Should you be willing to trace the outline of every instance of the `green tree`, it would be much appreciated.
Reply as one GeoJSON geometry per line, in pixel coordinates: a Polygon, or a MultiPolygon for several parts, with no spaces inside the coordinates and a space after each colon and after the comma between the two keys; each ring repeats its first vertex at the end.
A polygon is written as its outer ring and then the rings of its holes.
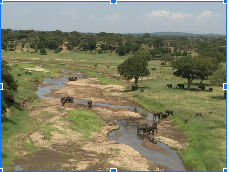
{"type": "Polygon", "coordinates": [[[202,86],[202,84],[203,80],[207,78],[212,75],[212,73],[218,69],[218,66],[215,62],[214,64],[210,58],[196,57],[193,59],[196,61],[197,65],[196,69],[197,75],[200,79],[200,84],[198,85],[202,86]]]}
{"type": "Polygon", "coordinates": [[[14,92],[17,91],[18,86],[18,82],[15,80],[13,76],[10,72],[12,69],[9,65],[5,60],[1,60],[1,82],[3,83],[4,89],[2,92],[1,97],[1,111],[3,116],[4,111],[5,112],[7,107],[11,106],[10,102],[9,102],[8,98],[14,98],[14,92]]]}
{"type": "Polygon", "coordinates": [[[47,53],[45,49],[46,48],[42,48],[40,51],[40,55],[47,55],[47,53]]]}
{"type": "Polygon", "coordinates": [[[182,57],[175,61],[171,63],[171,66],[175,69],[177,69],[173,74],[178,77],[186,78],[188,81],[188,89],[190,89],[190,86],[193,80],[196,79],[200,78],[202,79],[208,77],[212,72],[213,64],[209,61],[206,62],[205,60],[197,57],[186,56],[188,57],[182,57]]]}
{"type": "Polygon", "coordinates": [[[130,50],[134,53],[140,49],[140,45],[137,43],[133,43],[130,48],[130,50]]]}
{"type": "Polygon", "coordinates": [[[82,42],[82,46],[81,47],[85,50],[94,50],[96,47],[96,37],[93,35],[86,35],[83,40],[82,42]]]}
{"type": "MultiPolygon", "coordinates": [[[[52,50],[54,50],[58,48],[59,47],[59,43],[57,41],[53,40],[48,40],[46,43],[46,47],[52,50]]],[[[31,46],[31,48],[32,48],[32,47],[31,46]]]]}
{"type": "Polygon", "coordinates": [[[172,62],[174,61],[174,58],[170,55],[162,55],[160,58],[161,61],[172,62]]]}
{"type": "Polygon", "coordinates": [[[143,36],[143,38],[150,38],[150,34],[149,33],[145,33],[143,36]]]}
{"type": "Polygon", "coordinates": [[[154,41],[153,46],[154,48],[163,47],[164,45],[164,41],[163,43],[164,39],[159,37],[154,37],[154,41]]]}
{"type": "MultiPolygon", "coordinates": [[[[226,69],[219,69],[213,73],[212,77],[210,77],[210,82],[211,84],[219,87],[223,87],[223,83],[226,83],[226,69]]],[[[226,92],[224,89],[224,97],[226,100],[226,92]]]]}
{"type": "Polygon", "coordinates": [[[149,52],[139,51],[137,51],[134,55],[134,56],[129,58],[126,60],[121,64],[117,66],[119,75],[127,79],[131,79],[134,78],[135,80],[135,85],[136,89],[138,87],[137,84],[139,77],[148,76],[149,76],[150,73],[147,67],[148,67],[148,59],[150,56],[149,52]]]}
{"type": "Polygon", "coordinates": [[[153,59],[157,56],[155,55],[160,55],[161,53],[157,48],[153,48],[155,49],[150,50],[150,54],[152,55],[153,59]]]}
{"type": "Polygon", "coordinates": [[[117,52],[119,56],[124,56],[126,52],[126,51],[125,47],[121,44],[119,44],[119,46],[116,51],[116,54],[117,52]]]}

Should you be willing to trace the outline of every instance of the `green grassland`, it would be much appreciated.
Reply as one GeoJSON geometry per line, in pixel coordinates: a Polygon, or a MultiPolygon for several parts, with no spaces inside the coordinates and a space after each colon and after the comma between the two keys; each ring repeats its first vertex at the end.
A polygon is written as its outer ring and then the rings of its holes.
{"type": "MultiPolygon", "coordinates": [[[[139,90],[133,91],[126,90],[126,95],[134,98],[134,100],[146,108],[157,111],[174,110],[174,116],[169,117],[186,135],[190,139],[190,143],[185,149],[178,152],[187,170],[202,171],[215,171],[222,170],[226,165],[226,102],[223,98],[223,91],[222,87],[215,87],[211,85],[208,80],[204,80],[203,85],[207,88],[212,87],[214,92],[200,91],[191,91],[175,88],[176,84],[184,84],[187,89],[187,80],[182,78],[176,77],[171,73],[174,71],[167,62],[167,66],[161,66],[161,61],[157,60],[151,60],[148,67],[151,73],[149,77],[140,78],[139,83],[140,88],[144,89],[143,93],[139,90]],[[194,116],[198,112],[202,112],[203,118],[194,116]],[[173,88],[165,88],[165,84],[173,84],[173,88]],[[185,117],[189,119],[188,123],[184,124],[185,117]],[[151,70],[151,68],[156,68],[156,70],[151,70]]],[[[18,61],[25,61],[25,59],[31,60],[35,63],[41,63],[64,68],[69,68],[81,71],[87,75],[99,78],[101,84],[116,84],[123,85],[123,83],[106,77],[93,71],[96,70],[112,74],[118,77],[117,66],[130,56],[121,57],[114,54],[97,54],[93,55],[89,52],[80,52],[52,53],[55,51],[47,51],[48,55],[44,56],[39,55],[39,53],[9,52],[2,51],[2,59],[18,59],[18,61]],[[68,65],[78,65],[95,68],[94,69],[88,69],[80,67],[74,67],[68,65]],[[93,67],[97,63],[97,68],[93,67]],[[106,68],[108,64],[111,68],[106,68]]],[[[57,76],[58,68],[45,68],[51,71],[50,73],[32,72],[32,75],[24,74],[22,68],[35,65],[29,64],[21,64],[14,66],[12,72],[19,82],[19,90],[16,94],[16,101],[22,101],[23,97],[32,97],[32,100],[36,100],[35,87],[31,84],[31,80],[36,79],[42,81],[42,76],[57,76]],[[22,76],[16,76],[20,72],[22,76]],[[19,79],[20,77],[24,80],[19,79]]],[[[15,118],[20,121],[25,120],[28,116],[27,112],[16,111],[11,120],[15,122],[15,118]],[[23,113],[24,115],[17,115],[17,113],[23,113]]],[[[81,121],[86,121],[80,115],[77,119],[72,117],[79,112],[69,112],[67,119],[74,122],[81,121]]],[[[2,123],[2,147],[6,147],[5,139],[8,132],[4,132],[4,127],[5,123],[2,123]]],[[[84,136],[88,138],[90,131],[79,127],[74,129],[77,131],[85,131],[84,136]]],[[[191,88],[197,88],[199,84],[199,80],[194,80],[191,85],[191,88]]],[[[16,128],[15,133],[20,132],[16,128]]],[[[22,128],[17,125],[21,132],[22,128]]],[[[88,111],[84,114],[90,114],[88,111]]],[[[3,159],[4,153],[1,158],[3,159]]]]}

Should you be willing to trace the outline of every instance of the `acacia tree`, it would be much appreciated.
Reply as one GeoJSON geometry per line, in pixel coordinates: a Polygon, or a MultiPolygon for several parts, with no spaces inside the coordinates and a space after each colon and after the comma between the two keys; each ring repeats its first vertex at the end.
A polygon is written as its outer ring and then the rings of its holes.
{"type": "MultiPolygon", "coordinates": [[[[223,83],[226,83],[226,69],[217,69],[219,70],[215,71],[210,79],[210,83],[213,85],[220,87],[223,87],[223,83]]],[[[224,97],[226,100],[226,90],[224,90],[224,97]]]]}
{"type": "Polygon", "coordinates": [[[175,69],[177,69],[173,74],[178,77],[186,78],[188,81],[188,89],[190,89],[190,86],[193,80],[196,79],[201,78],[201,80],[205,79],[206,78],[212,74],[212,69],[214,69],[212,62],[210,60],[206,60],[195,57],[187,56],[189,57],[182,57],[177,60],[176,61],[171,63],[171,66],[175,69]]]}
{"type": "Polygon", "coordinates": [[[195,57],[194,60],[196,61],[197,65],[196,70],[197,68],[197,75],[200,79],[200,84],[198,85],[202,86],[202,84],[203,80],[207,78],[212,75],[212,73],[218,69],[218,65],[216,63],[212,63],[214,62],[209,58],[199,57],[195,57]]]}
{"type": "Polygon", "coordinates": [[[121,64],[117,66],[119,75],[127,79],[131,79],[134,78],[135,80],[135,85],[136,89],[138,87],[137,84],[139,77],[148,76],[149,76],[150,73],[147,67],[148,67],[148,62],[150,59],[150,55],[149,51],[140,50],[136,52],[133,57],[131,57],[126,60],[121,64]]]}

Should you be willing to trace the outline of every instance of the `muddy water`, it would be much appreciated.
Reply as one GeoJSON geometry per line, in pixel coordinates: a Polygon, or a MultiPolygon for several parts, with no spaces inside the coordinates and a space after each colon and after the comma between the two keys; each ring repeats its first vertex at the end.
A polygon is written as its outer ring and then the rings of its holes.
{"type": "MultiPolygon", "coordinates": [[[[114,122],[120,126],[119,130],[111,131],[107,137],[107,138],[111,140],[115,141],[119,143],[125,144],[133,148],[141,154],[145,158],[157,164],[165,166],[166,171],[186,171],[180,159],[175,150],[171,150],[168,146],[162,143],[157,141],[153,138],[147,139],[152,142],[152,144],[158,147],[157,149],[152,149],[148,148],[143,144],[143,140],[146,139],[141,132],[137,133],[137,124],[140,119],[129,119],[127,120],[115,120],[114,122]]],[[[68,81],[68,76],[63,76],[59,78],[45,78],[43,84],[50,86],[41,87],[43,86],[39,85],[36,93],[39,97],[44,98],[60,99],[61,98],[46,97],[45,95],[51,92],[52,88],[57,90],[64,86],[65,86],[64,82],[68,81]]],[[[152,120],[153,114],[146,112],[142,108],[137,108],[137,112],[143,115],[141,119],[148,120],[152,120]]],[[[125,108],[131,111],[134,111],[134,107],[118,105],[112,105],[93,102],[92,105],[106,106],[113,107],[121,108],[125,108]]],[[[78,79],[81,79],[85,76],[71,71],[70,75],[77,76],[78,79]]],[[[74,99],[74,101],[86,105],[88,101],[78,99],[74,99]]],[[[21,171],[22,169],[20,165],[16,165],[14,168],[14,171],[21,171]]],[[[65,72],[65,69],[61,69],[61,72],[65,72]]]]}

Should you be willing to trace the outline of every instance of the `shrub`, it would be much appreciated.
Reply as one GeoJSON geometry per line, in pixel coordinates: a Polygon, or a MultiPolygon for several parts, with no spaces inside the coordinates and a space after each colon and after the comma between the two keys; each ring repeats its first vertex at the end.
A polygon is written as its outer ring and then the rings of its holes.
{"type": "Polygon", "coordinates": [[[40,51],[40,55],[47,55],[47,53],[45,49],[46,48],[42,48],[40,51]]]}

